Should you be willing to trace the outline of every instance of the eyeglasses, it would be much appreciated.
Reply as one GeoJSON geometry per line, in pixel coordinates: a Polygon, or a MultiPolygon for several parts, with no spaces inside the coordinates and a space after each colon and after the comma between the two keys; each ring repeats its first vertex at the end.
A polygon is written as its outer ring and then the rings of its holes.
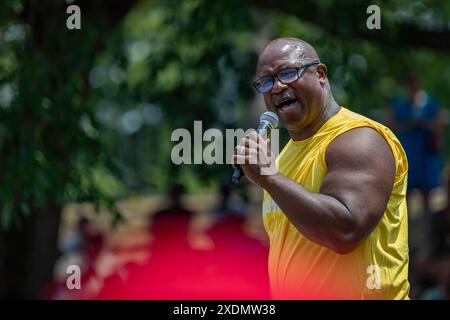
{"type": "Polygon", "coordinates": [[[273,88],[274,82],[274,76],[283,84],[289,84],[297,80],[302,77],[309,66],[315,65],[321,62],[315,59],[314,61],[301,65],[295,68],[287,68],[280,71],[277,74],[269,76],[264,76],[260,78],[253,82],[253,85],[259,93],[265,93],[269,91],[273,88]],[[299,73],[300,70],[302,70],[300,74],[299,73]]]}

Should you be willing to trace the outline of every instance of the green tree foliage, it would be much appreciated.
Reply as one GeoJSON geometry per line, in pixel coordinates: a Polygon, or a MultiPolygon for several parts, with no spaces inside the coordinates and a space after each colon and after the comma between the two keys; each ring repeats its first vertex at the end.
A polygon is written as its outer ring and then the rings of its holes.
{"type": "Polygon", "coordinates": [[[446,38],[449,33],[449,5],[446,1],[427,2],[392,1],[386,4],[381,4],[382,30],[366,30],[368,0],[356,4],[345,1],[213,1],[199,0],[130,2],[123,8],[114,1],[103,4],[99,1],[75,1],[82,11],[82,30],[69,32],[65,27],[65,2],[7,0],[0,14],[0,165],[2,226],[10,225],[20,214],[27,215],[36,207],[45,207],[47,202],[88,201],[109,203],[132,192],[163,192],[174,179],[186,184],[191,191],[213,186],[219,176],[231,173],[229,166],[173,166],[170,161],[170,133],[177,127],[192,129],[194,120],[203,120],[204,129],[215,127],[220,129],[246,126],[249,104],[254,94],[250,85],[254,75],[258,37],[262,32],[267,40],[279,36],[298,36],[314,44],[327,66],[337,101],[355,110],[381,119],[381,111],[388,103],[389,98],[402,91],[401,81],[405,74],[415,69],[421,76],[425,86],[446,108],[449,104],[450,66],[446,38]]]}
{"type": "MultiPolygon", "coordinates": [[[[327,64],[335,96],[340,104],[383,121],[382,113],[392,96],[402,92],[402,80],[406,74],[416,70],[422,78],[425,87],[438,98],[443,106],[448,106],[449,72],[448,48],[441,41],[448,33],[448,6],[441,3],[395,1],[388,4],[381,4],[382,30],[367,30],[366,25],[368,1],[361,1],[356,4],[346,1],[305,1],[297,2],[279,1],[219,2],[186,0],[182,1],[142,2],[125,20],[120,36],[109,48],[98,62],[105,71],[120,67],[124,81],[114,96],[101,103],[99,110],[105,134],[115,138],[108,139],[112,146],[120,146],[114,155],[124,166],[127,189],[133,188],[152,192],[166,190],[171,181],[177,179],[192,191],[210,188],[221,177],[230,173],[228,166],[173,166],[170,162],[170,134],[173,129],[183,127],[192,130],[193,120],[204,120],[204,128],[246,127],[246,118],[253,93],[250,85],[254,76],[256,48],[261,33],[265,34],[265,41],[278,36],[296,36],[304,39],[316,46],[323,62],[327,64]],[[146,124],[144,119],[131,134],[124,133],[117,124],[122,119],[137,119],[146,112],[150,115],[158,115],[159,124],[146,124]]],[[[98,98],[106,96],[102,88],[98,98]]]]}
{"type": "Polygon", "coordinates": [[[221,129],[236,127],[248,111],[248,102],[253,93],[250,85],[256,60],[252,37],[253,24],[248,6],[237,1],[218,2],[189,0],[185,1],[144,2],[137,6],[127,18],[117,38],[99,59],[95,70],[104,75],[104,81],[100,79],[97,92],[98,102],[97,114],[104,128],[103,135],[108,135],[111,148],[120,140],[118,149],[113,154],[124,164],[125,182],[128,190],[165,191],[174,180],[187,185],[190,191],[208,187],[217,182],[219,176],[230,172],[230,166],[210,166],[178,167],[171,164],[170,151],[173,144],[170,140],[171,132],[177,128],[186,128],[193,133],[193,121],[202,119],[204,130],[213,127],[221,129]],[[114,77],[110,77],[112,70],[120,70],[122,82],[118,86],[114,77]]]}
{"type": "Polygon", "coordinates": [[[114,168],[100,141],[95,118],[93,114],[94,107],[89,101],[91,89],[88,80],[89,71],[93,64],[95,54],[103,45],[106,30],[114,26],[114,19],[107,14],[121,8],[107,7],[102,14],[94,5],[85,7],[87,12],[99,13],[94,17],[83,19],[83,29],[78,31],[69,31],[66,27],[66,6],[65,2],[7,1],[2,5],[0,55],[0,195],[1,225],[6,228],[14,224],[20,224],[20,216],[26,216],[35,209],[42,209],[51,204],[62,204],[68,201],[83,201],[102,202],[112,208],[112,200],[96,186],[92,172],[98,166],[114,168]]]}
{"type": "Polygon", "coordinates": [[[193,120],[203,120],[203,129],[247,127],[253,93],[251,85],[254,76],[257,52],[269,39],[281,36],[300,37],[313,44],[326,64],[336,99],[340,104],[382,120],[382,111],[392,96],[402,91],[401,81],[406,73],[416,70],[421,76],[425,87],[447,108],[450,104],[450,36],[450,2],[397,0],[387,2],[328,0],[283,1],[273,0],[244,1],[174,0],[109,1],[91,0],[55,1],[50,0],[3,0],[0,12],[0,267],[0,278],[9,280],[0,283],[0,297],[36,297],[49,281],[57,254],[56,246],[61,206],[68,202],[85,201],[109,207],[118,221],[120,216],[114,209],[115,200],[137,192],[165,192],[174,181],[184,184],[190,192],[214,187],[221,177],[230,177],[231,166],[174,166],[170,160],[172,130],[182,127],[192,130],[193,120]],[[81,30],[67,30],[66,25],[68,3],[79,5],[82,15],[81,30]],[[366,9],[372,3],[381,7],[381,30],[368,30],[366,9]]]}

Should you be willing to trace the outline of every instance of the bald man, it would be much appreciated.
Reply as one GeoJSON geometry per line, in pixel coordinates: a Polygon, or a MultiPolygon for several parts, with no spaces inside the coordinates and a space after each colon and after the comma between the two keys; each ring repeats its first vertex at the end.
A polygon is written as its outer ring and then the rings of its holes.
{"type": "Polygon", "coordinates": [[[267,109],[277,114],[291,138],[277,158],[274,173],[267,175],[262,168],[274,156],[267,153],[269,141],[261,141],[255,131],[243,139],[236,149],[233,158],[234,163],[240,165],[249,180],[264,189],[263,212],[264,225],[270,239],[269,272],[272,294],[274,299],[409,299],[406,189],[408,164],[403,148],[397,139],[387,127],[339,105],[334,99],[327,76],[327,69],[312,46],[303,40],[292,38],[282,38],[271,41],[259,56],[257,67],[257,79],[254,83],[256,90],[263,95],[267,109]]]}

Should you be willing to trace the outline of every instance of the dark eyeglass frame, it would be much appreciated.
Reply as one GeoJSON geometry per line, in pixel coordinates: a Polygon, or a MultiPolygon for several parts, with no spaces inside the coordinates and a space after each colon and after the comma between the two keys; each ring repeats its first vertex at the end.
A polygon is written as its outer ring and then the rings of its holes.
{"type": "Polygon", "coordinates": [[[253,85],[257,92],[263,94],[268,92],[272,89],[275,82],[274,78],[276,77],[282,84],[289,84],[294,82],[302,78],[308,67],[322,63],[318,60],[315,60],[310,62],[297,66],[299,67],[290,68],[286,68],[281,70],[277,73],[273,75],[264,76],[259,78],[253,82],[253,85]],[[284,71],[289,69],[296,70],[296,77],[292,81],[286,82],[282,81],[279,76],[280,73],[284,71]],[[268,90],[264,91],[260,91],[256,85],[257,82],[265,78],[271,78],[272,82],[272,86],[268,90]],[[299,69],[303,69],[301,73],[299,75],[299,69]]]}

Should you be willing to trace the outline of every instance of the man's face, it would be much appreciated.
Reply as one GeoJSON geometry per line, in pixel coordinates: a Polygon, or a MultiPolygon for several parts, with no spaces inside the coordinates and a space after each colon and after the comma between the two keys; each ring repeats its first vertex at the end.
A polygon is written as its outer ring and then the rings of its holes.
{"type": "MultiPolygon", "coordinates": [[[[320,81],[321,76],[316,71],[318,65],[312,65],[304,73],[302,77],[291,83],[287,84],[282,84],[275,76],[273,88],[268,92],[263,94],[267,109],[277,114],[283,124],[288,130],[303,129],[309,127],[319,116],[322,109],[321,97],[322,99],[323,86],[320,81]]],[[[291,45],[286,45],[275,48],[270,48],[263,53],[258,63],[257,70],[257,77],[276,74],[281,70],[288,68],[294,68],[315,59],[302,58],[298,50],[293,49],[291,45]]],[[[301,68],[298,73],[301,74],[301,68]]]]}

